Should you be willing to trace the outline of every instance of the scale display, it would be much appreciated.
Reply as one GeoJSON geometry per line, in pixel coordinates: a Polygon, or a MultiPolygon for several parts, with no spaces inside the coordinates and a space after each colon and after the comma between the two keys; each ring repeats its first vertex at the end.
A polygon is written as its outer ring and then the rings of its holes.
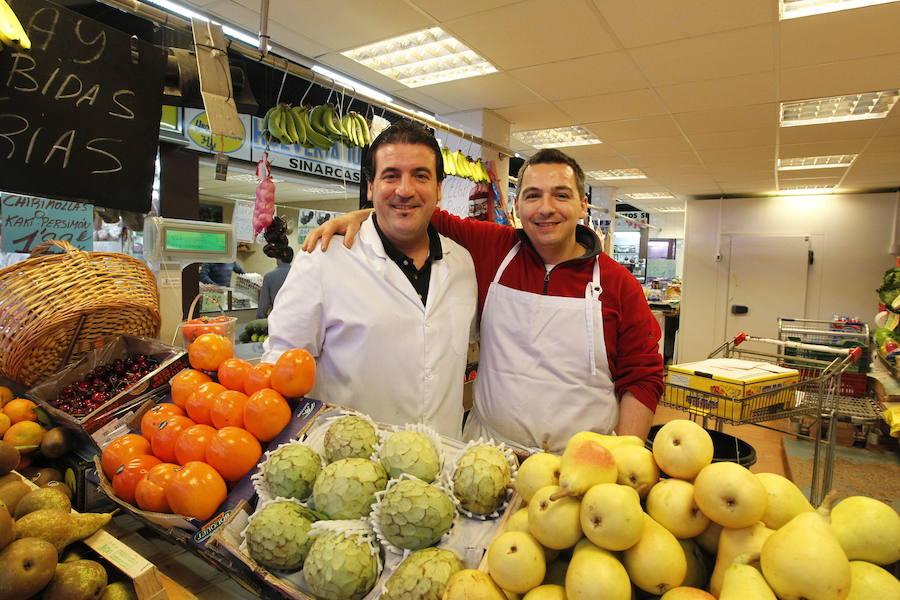
{"type": "Polygon", "coordinates": [[[166,232],[166,240],[165,244],[166,250],[181,250],[207,252],[225,252],[227,249],[227,237],[225,233],[218,233],[175,230],[170,230],[166,232]]]}

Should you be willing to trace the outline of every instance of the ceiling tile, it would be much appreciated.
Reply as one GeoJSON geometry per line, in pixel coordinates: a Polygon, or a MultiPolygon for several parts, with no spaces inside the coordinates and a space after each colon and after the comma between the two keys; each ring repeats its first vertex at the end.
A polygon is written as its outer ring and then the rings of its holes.
{"type": "Polygon", "coordinates": [[[415,89],[444,103],[454,106],[459,110],[467,110],[479,108],[486,108],[491,109],[533,102],[537,102],[539,98],[505,73],[494,73],[486,75],[425,86],[415,89]]]}
{"type": "Polygon", "coordinates": [[[656,116],[643,118],[592,123],[588,123],[583,126],[602,140],[612,142],[663,137],[673,137],[681,134],[681,130],[671,116],[656,116]]]}
{"type": "Polygon", "coordinates": [[[680,137],[654,138],[640,140],[614,142],[612,145],[622,156],[643,155],[678,152],[690,152],[693,148],[686,142],[684,138],[680,137]]]}
{"type": "MultiPolygon", "coordinates": [[[[606,32],[598,15],[581,0],[527,0],[514,5],[501,7],[447,22],[444,27],[499,68],[511,69],[612,51],[619,49],[617,42],[606,32]]],[[[371,3],[380,11],[381,3],[371,3]]]]}
{"type": "Polygon", "coordinates": [[[688,135],[689,141],[696,150],[713,150],[761,146],[773,143],[777,136],[774,127],[741,131],[732,131],[717,133],[696,133],[688,135]]]}
{"type": "Polygon", "coordinates": [[[751,196],[767,193],[772,193],[775,189],[775,184],[774,179],[770,180],[766,179],[749,180],[730,182],[724,182],[719,184],[723,193],[728,194],[735,194],[751,196]]]}
{"type": "Polygon", "coordinates": [[[671,166],[692,165],[702,165],[694,152],[677,152],[675,153],[663,154],[641,155],[630,156],[629,159],[639,168],[650,168],[654,166],[667,165],[671,166]]]}
{"type": "Polygon", "coordinates": [[[445,0],[412,0],[412,4],[417,6],[438,21],[441,22],[474,14],[487,10],[511,4],[518,2],[520,0],[454,0],[452,3],[445,0]]]}
{"type": "Polygon", "coordinates": [[[678,166],[664,165],[656,165],[651,167],[647,167],[645,171],[649,176],[660,179],[683,178],[687,178],[710,179],[706,167],[699,165],[682,165],[678,166]]]}
{"type": "MultiPolygon", "coordinates": [[[[196,6],[202,6],[204,11],[221,18],[225,22],[242,28],[254,35],[259,31],[259,2],[245,4],[227,0],[216,0],[212,2],[191,2],[196,6]]],[[[305,56],[316,56],[328,50],[329,46],[317,42],[306,35],[294,29],[286,27],[280,22],[274,19],[269,20],[269,33],[271,41],[305,56]]]]}
{"type": "Polygon", "coordinates": [[[780,41],[781,63],[783,67],[791,67],[832,62],[900,51],[900,39],[897,35],[897,25],[900,21],[900,4],[890,3],[861,9],[847,10],[819,15],[813,17],[792,19],[780,22],[780,41]]]}
{"type": "Polygon", "coordinates": [[[778,102],[776,71],[757,73],[668,86],[656,87],[657,91],[671,113],[677,113],[695,110],[705,110],[778,102]]]}
{"type": "MultiPolygon", "coordinates": [[[[597,170],[619,169],[628,168],[633,168],[632,164],[627,158],[617,155],[612,155],[608,156],[601,156],[578,160],[584,171],[597,170]]],[[[605,181],[603,185],[608,185],[620,182],[616,181],[605,181]]]]}
{"type": "Polygon", "coordinates": [[[595,4],[625,47],[633,47],[698,36],[731,29],[774,22],[777,18],[777,4],[770,2],[761,2],[757,0],[741,0],[725,2],[714,0],[680,0],[676,2],[669,0],[593,0],[595,4]]]}
{"type": "Polygon", "coordinates": [[[891,174],[895,176],[900,172],[900,152],[888,152],[868,153],[868,152],[858,157],[851,168],[851,173],[891,174]]]}
{"type": "Polygon", "coordinates": [[[401,92],[395,92],[394,94],[397,98],[401,99],[428,110],[437,115],[452,113],[461,110],[460,107],[452,106],[434,98],[419,89],[408,89],[401,92]]]}
{"type": "Polygon", "coordinates": [[[742,148],[698,151],[703,163],[708,166],[732,164],[744,164],[759,161],[769,161],[774,167],[774,158],[776,153],[774,145],[768,145],[750,148],[742,148]]]}
{"type": "Polygon", "coordinates": [[[595,144],[593,145],[568,147],[561,149],[567,154],[581,163],[583,162],[587,163],[594,160],[605,160],[605,159],[619,156],[615,149],[606,144],[595,144]]]}
{"type": "Polygon", "coordinates": [[[390,95],[396,92],[413,89],[405,85],[344,56],[338,53],[329,53],[319,56],[316,60],[332,70],[390,95]]]}
{"type": "Polygon", "coordinates": [[[802,143],[842,141],[848,139],[869,139],[880,129],[882,119],[873,119],[868,120],[788,127],[780,127],[778,132],[780,145],[802,143]]]}
{"type": "Polygon", "coordinates": [[[707,169],[709,173],[717,182],[726,181],[734,181],[747,180],[757,178],[770,177],[774,178],[775,170],[775,164],[774,160],[754,160],[752,161],[745,161],[738,163],[732,163],[724,164],[720,163],[707,165],[707,169]]]}
{"type": "Polygon", "coordinates": [[[571,60],[539,65],[510,71],[511,75],[545,98],[552,100],[559,100],[645,88],[647,83],[626,52],[620,51],[584,57],[571,60]]]}
{"type": "Polygon", "coordinates": [[[284,24],[297,23],[297,30],[332,51],[340,51],[387,39],[433,26],[433,22],[403,0],[382,0],[378,2],[335,2],[331,0],[306,0],[302,2],[273,2],[270,6],[270,21],[284,24]]]}
{"type": "Polygon", "coordinates": [[[878,130],[879,135],[889,135],[900,134],[900,109],[896,105],[888,116],[882,123],[882,127],[878,130]]]}
{"type": "Polygon", "coordinates": [[[794,158],[818,156],[826,156],[850,154],[855,154],[860,152],[868,142],[868,138],[847,138],[842,140],[791,144],[780,144],[778,156],[781,158],[794,158]]]}
{"type": "Polygon", "coordinates": [[[783,100],[797,100],[900,88],[900,52],[881,56],[850,60],[833,63],[781,70],[780,83],[781,96],[783,100]]]}
{"type": "Polygon", "coordinates": [[[612,121],[665,114],[665,109],[651,90],[646,89],[581,98],[556,102],[557,106],[572,117],[579,123],[583,123],[603,121],[612,121]]]}
{"type": "Polygon", "coordinates": [[[566,126],[574,124],[574,120],[550,103],[541,102],[530,104],[494,109],[497,114],[511,123],[511,131],[519,131],[566,126]]]}
{"type": "Polygon", "coordinates": [[[900,135],[880,135],[875,137],[874,137],[866,148],[866,153],[889,152],[900,152],[900,135]]]}
{"type": "Polygon", "coordinates": [[[778,122],[779,108],[777,103],[771,103],[745,107],[686,112],[673,115],[689,138],[693,134],[716,133],[754,129],[775,128],[778,122]]]}
{"type": "Polygon", "coordinates": [[[772,71],[775,67],[774,25],[763,25],[633,49],[629,51],[644,74],[653,85],[660,86],[761,72],[772,71]]]}

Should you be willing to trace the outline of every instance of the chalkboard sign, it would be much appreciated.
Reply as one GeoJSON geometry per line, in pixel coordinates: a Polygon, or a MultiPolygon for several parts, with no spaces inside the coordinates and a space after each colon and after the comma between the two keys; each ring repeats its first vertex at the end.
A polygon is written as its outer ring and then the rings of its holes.
{"type": "Polygon", "coordinates": [[[0,51],[0,190],[32,196],[74,201],[139,212],[149,212],[161,110],[165,56],[161,49],[45,0],[8,0],[33,43],[30,51],[0,51]]]}

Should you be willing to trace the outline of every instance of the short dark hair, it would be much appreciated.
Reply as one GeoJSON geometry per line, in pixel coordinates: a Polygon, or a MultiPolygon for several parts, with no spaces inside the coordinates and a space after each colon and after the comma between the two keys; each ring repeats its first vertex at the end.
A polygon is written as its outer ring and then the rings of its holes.
{"type": "Polygon", "coordinates": [[[583,170],[577,162],[571,157],[557,149],[550,148],[541,149],[525,161],[520,168],[517,175],[519,182],[519,186],[521,186],[523,177],[526,170],[529,166],[537,164],[564,164],[569,166],[574,170],[579,200],[585,196],[585,175],[583,170]]]}
{"type": "Polygon", "coordinates": [[[409,120],[401,120],[384,129],[375,139],[367,149],[363,169],[366,180],[373,181],[375,174],[375,156],[379,147],[384,144],[404,144],[423,145],[433,150],[435,157],[435,175],[439,184],[445,177],[443,158],[440,147],[431,130],[416,122],[409,120]]]}

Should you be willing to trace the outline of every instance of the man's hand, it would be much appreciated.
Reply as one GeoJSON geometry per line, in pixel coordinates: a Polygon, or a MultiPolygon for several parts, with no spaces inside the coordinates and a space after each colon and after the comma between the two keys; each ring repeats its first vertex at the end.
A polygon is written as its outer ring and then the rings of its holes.
{"type": "Polygon", "coordinates": [[[621,399],[619,409],[619,419],[615,431],[618,435],[634,435],[642,439],[646,440],[648,434],[654,418],[654,413],[645,405],[636,399],[630,392],[626,392],[621,399]]]}
{"type": "Polygon", "coordinates": [[[302,246],[302,250],[309,253],[315,249],[317,241],[321,240],[321,248],[323,252],[327,250],[329,242],[334,235],[344,235],[344,246],[348,248],[352,247],[354,240],[362,225],[373,209],[364,209],[351,212],[331,219],[308,233],[302,246]]]}

